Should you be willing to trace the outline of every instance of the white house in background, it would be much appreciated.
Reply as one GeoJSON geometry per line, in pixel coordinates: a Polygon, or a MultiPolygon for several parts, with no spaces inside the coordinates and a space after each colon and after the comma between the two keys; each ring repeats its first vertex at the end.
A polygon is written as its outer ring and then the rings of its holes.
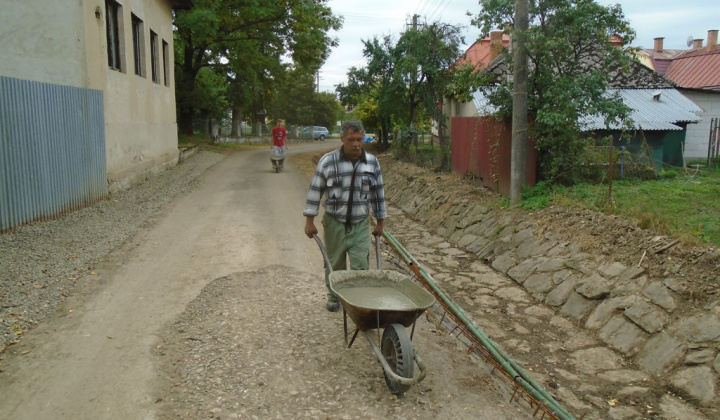
{"type": "Polygon", "coordinates": [[[711,135],[711,121],[720,119],[720,47],[718,43],[718,29],[707,31],[707,42],[703,47],[703,39],[692,39],[688,42],[690,49],[686,50],[668,50],[663,47],[663,38],[654,38],[654,48],[642,50],[650,58],[644,62],[647,66],[662,74],[676,84],[678,90],[702,109],[701,115],[702,119],[700,123],[688,126],[685,144],[685,159],[706,159],[708,155],[709,140],[711,135]]]}
{"type": "MultiPolygon", "coordinates": [[[[0,9],[0,74],[9,89],[27,82],[32,86],[46,87],[52,100],[62,101],[62,88],[82,89],[90,93],[100,91],[102,95],[102,115],[104,119],[104,166],[107,177],[107,188],[110,192],[127,187],[146,174],[178,162],[178,149],[174,82],[172,8],[190,8],[190,0],[3,0],[0,9]]],[[[5,108],[23,107],[23,101],[39,100],[18,95],[7,99],[5,108]]],[[[56,110],[60,120],[63,112],[73,113],[78,107],[68,106],[67,110],[56,110]]],[[[0,124],[13,124],[18,122],[0,120],[0,124]]],[[[48,125],[46,133],[58,132],[48,125]]],[[[4,141],[23,141],[16,137],[4,141]]]]}

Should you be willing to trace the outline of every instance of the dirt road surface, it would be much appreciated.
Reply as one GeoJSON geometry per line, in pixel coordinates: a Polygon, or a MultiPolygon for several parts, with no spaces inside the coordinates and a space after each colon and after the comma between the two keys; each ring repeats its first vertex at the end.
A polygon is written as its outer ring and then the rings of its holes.
{"type": "MultiPolygon", "coordinates": [[[[6,359],[0,381],[0,419],[153,419],[176,418],[263,419],[315,418],[320,419],[391,418],[404,419],[460,418],[529,419],[531,413],[513,404],[480,363],[470,357],[453,338],[438,331],[424,318],[419,321],[413,345],[428,367],[427,378],[399,398],[390,393],[368,343],[360,336],[352,348],[344,350],[342,314],[326,312],[321,255],[315,243],[304,236],[302,212],[309,179],[290,164],[279,174],[272,172],[267,149],[235,152],[207,171],[197,189],[173,201],[156,222],[115,252],[94,270],[96,275],[67,300],[56,316],[29,332],[6,359]]],[[[332,142],[291,146],[289,154],[334,146],[332,142]]]]}

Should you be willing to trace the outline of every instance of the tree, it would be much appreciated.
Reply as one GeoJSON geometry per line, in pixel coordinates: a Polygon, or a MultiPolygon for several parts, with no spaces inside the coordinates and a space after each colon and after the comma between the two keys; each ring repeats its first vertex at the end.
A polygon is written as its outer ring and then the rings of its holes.
{"type": "MultiPolygon", "coordinates": [[[[273,82],[278,73],[284,71],[280,57],[287,57],[298,65],[311,69],[318,69],[327,58],[329,49],[338,42],[327,35],[328,30],[341,28],[341,20],[333,15],[325,0],[283,0],[272,2],[249,2],[241,0],[194,0],[192,9],[177,11],[174,16],[176,60],[176,89],[178,93],[185,92],[183,98],[191,98],[196,88],[196,81],[201,68],[208,67],[223,68],[229,76],[233,94],[229,101],[235,111],[247,106],[251,112],[262,109],[264,96],[272,91],[273,82]]],[[[191,133],[193,120],[197,111],[192,101],[178,101],[178,125],[181,133],[191,133]]]]}
{"type": "MultiPolygon", "coordinates": [[[[417,115],[419,111],[436,122],[441,150],[440,170],[448,170],[450,165],[450,145],[444,134],[447,123],[441,105],[454,78],[455,64],[462,54],[460,46],[464,41],[457,26],[435,22],[421,29],[406,31],[400,38],[394,52],[396,64],[394,76],[396,80],[395,85],[404,86],[402,91],[407,105],[407,126],[413,135],[405,137],[416,142],[416,133],[417,115]]],[[[407,153],[410,145],[406,142],[398,142],[401,151],[407,153]]]]}
{"type": "Polygon", "coordinates": [[[348,74],[348,84],[336,86],[341,103],[351,109],[362,103],[363,123],[379,128],[381,143],[387,149],[394,122],[399,122],[405,128],[395,145],[396,154],[401,157],[408,154],[419,117],[436,120],[441,128],[441,145],[443,153],[442,169],[449,165],[449,143],[444,139],[443,132],[446,122],[441,111],[441,101],[452,81],[455,70],[454,64],[461,55],[460,46],[463,40],[458,27],[437,22],[419,29],[411,29],[402,34],[396,44],[390,36],[365,40],[363,54],[369,61],[365,68],[351,68],[348,74]]]}
{"type": "Polygon", "coordinates": [[[400,97],[398,93],[402,87],[396,85],[393,77],[395,64],[392,51],[394,47],[393,39],[388,35],[379,40],[376,36],[370,40],[363,40],[364,47],[363,54],[369,61],[367,67],[363,68],[351,67],[347,74],[348,78],[347,85],[339,84],[336,89],[341,103],[352,110],[360,104],[364,105],[361,120],[367,128],[373,127],[379,130],[381,146],[386,150],[389,146],[389,135],[392,130],[393,117],[398,113],[400,97]]]}
{"type": "Polygon", "coordinates": [[[345,111],[332,93],[315,92],[315,83],[313,74],[302,68],[290,68],[277,80],[276,87],[273,93],[273,98],[268,107],[268,115],[273,119],[283,118],[288,124],[307,125],[321,125],[329,128],[334,127],[345,111]]]}
{"type": "MultiPolygon", "coordinates": [[[[611,37],[621,37],[623,45],[629,45],[635,36],[619,5],[604,7],[591,0],[533,0],[529,7],[529,27],[523,39],[527,52],[529,67],[528,94],[528,109],[534,120],[530,134],[536,141],[542,178],[560,182],[572,182],[576,176],[580,156],[587,146],[580,133],[579,118],[585,114],[603,115],[608,122],[626,120],[630,110],[618,98],[608,94],[610,67],[615,66],[627,67],[632,59],[628,52],[611,44],[611,37]]],[[[482,12],[472,20],[481,30],[482,35],[487,35],[493,28],[501,28],[512,35],[514,0],[480,0],[482,12]]],[[[503,76],[511,73],[512,57],[506,53],[504,58],[509,67],[499,72],[494,84],[482,88],[492,103],[500,108],[499,116],[510,116],[512,107],[512,81],[503,76]]]]}

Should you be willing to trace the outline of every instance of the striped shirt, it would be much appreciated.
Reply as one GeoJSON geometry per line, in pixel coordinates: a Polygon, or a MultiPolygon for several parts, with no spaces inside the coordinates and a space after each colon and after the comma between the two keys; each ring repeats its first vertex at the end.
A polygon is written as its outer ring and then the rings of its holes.
{"type": "Polygon", "coordinates": [[[344,154],[341,148],[324,155],[319,161],[307,195],[306,204],[303,216],[317,216],[322,197],[326,193],[326,199],[322,204],[326,213],[334,217],[340,222],[345,223],[350,198],[351,182],[355,171],[355,184],[353,190],[352,210],[350,220],[353,224],[364,220],[368,217],[371,206],[373,214],[376,219],[385,219],[387,215],[385,203],[384,188],[381,170],[378,159],[373,155],[364,151],[354,165],[344,154]]]}

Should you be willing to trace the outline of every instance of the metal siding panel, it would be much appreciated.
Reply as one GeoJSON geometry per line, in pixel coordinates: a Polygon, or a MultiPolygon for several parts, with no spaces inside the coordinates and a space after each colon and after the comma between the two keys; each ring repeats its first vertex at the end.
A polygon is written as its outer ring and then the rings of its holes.
{"type": "Polygon", "coordinates": [[[104,129],[103,95],[101,91],[27,81],[0,76],[0,200],[0,230],[4,231],[24,223],[57,216],[93,203],[107,196],[107,184],[104,129]]]}
{"type": "MultiPolygon", "coordinates": [[[[485,186],[501,194],[508,196],[510,192],[511,154],[511,147],[512,143],[510,121],[497,122],[493,117],[453,117],[452,122],[452,147],[451,151],[452,163],[452,172],[460,177],[470,173],[478,177],[485,186]]],[[[533,187],[536,181],[537,156],[533,141],[529,140],[528,153],[526,164],[527,173],[526,184],[533,187]]]]}

